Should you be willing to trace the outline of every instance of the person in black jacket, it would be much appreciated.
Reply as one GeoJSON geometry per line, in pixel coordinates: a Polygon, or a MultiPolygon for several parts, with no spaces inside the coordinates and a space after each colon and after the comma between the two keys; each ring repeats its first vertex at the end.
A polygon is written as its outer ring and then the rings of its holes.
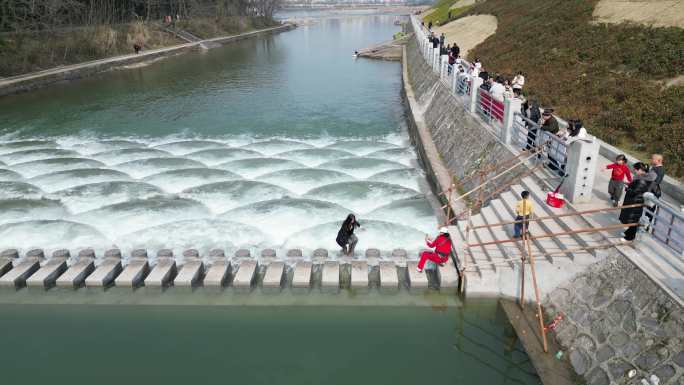
{"type": "MultiPolygon", "coordinates": [[[[657,177],[655,173],[649,171],[649,166],[643,162],[638,162],[633,165],[635,176],[633,181],[628,185],[623,203],[624,206],[644,203],[644,193],[649,192],[657,177]]],[[[643,213],[643,206],[639,207],[623,208],[620,213],[619,219],[622,224],[630,224],[639,223],[641,217],[643,213]]],[[[623,241],[630,242],[635,239],[638,228],[638,226],[627,227],[624,233],[624,237],[623,241]]]]}
{"type": "Polygon", "coordinates": [[[353,255],[354,249],[359,239],[354,235],[354,231],[356,227],[361,227],[360,223],[356,221],[354,214],[349,214],[343,223],[338,233],[336,240],[337,244],[341,247],[344,254],[349,255],[353,255]]]}

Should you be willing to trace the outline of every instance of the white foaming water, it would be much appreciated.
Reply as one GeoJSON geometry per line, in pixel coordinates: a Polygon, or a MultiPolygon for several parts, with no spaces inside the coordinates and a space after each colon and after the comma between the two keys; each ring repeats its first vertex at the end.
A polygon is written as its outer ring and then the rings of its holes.
{"type": "Polygon", "coordinates": [[[418,191],[427,192],[429,191],[424,173],[420,170],[412,168],[403,169],[384,171],[373,175],[368,178],[369,180],[378,181],[390,184],[394,184],[414,190],[418,191]]]}
{"type": "Polygon", "coordinates": [[[336,171],[311,168],[302,168],[300,169],[294,169],[277,171],[258,177],[262,181],[283,187],[297,194],[301,195],[315,188],[336,183],[355,181],[356,179],[349,175],[336,171]]]}
{"type": "Polygon", "coordinates": [[[104,163],[96,160],[83,158],[55,158],[51,159],[45,159],[37,160],[16,164],[11,167],[25,178],[32,178],[41,175],[57,172],[77,169],[96,168],[102,168],[106,167],[104,163]]]}
{"type": "Polygon", "coordinates": [[[246,137],[191,139],[176,137],[154,142],[139,138],[86,141],[72,137],[55,140],[20,141],[0,143],[0,246],[17,248],[42,247],[46,249],[92,247],[99,251],[115,246],[128,250],[139,247],[154,249],[169,247],[180,255],[185,247],[205,251],[217,247],[227,249],[268,247],[314,249],[318,247],[337,249],[335,238],[341,222],[348,213],[354,212],[367,230],[359,233],[360,248],[373,247],[388,250],[399,247],[416,250],[423,247],[423,233],[435,231],[436,220],[424,195],[427,191],[422,171],[415,168],[415,154],[401,135],[391,135],[379,141],[365,140],[341,141],[328,137],[306,140],[282,138],[261,141],[246,137]]]}
{"type": "Polygon", "coordinates": [[[259,158],[263,156],[262,154],[256,151],[249,150],[238,148],[227,148],[223,149],[212,149],[199,151],[186,155],[187,158],[201,162],[211,167],[228,161],[240,159],[253,158],[259,158]]]}
{"type": "Polygon", "coordinates": [[[281,245],[293,234],[329,221],[333,218],[345,218],[350,211],[346,208],[329,202],[306,199],[283,198],[281,199],[259,202],[237,208],[224,213],[220,217],[226,219],[254,226],[264,232],[271,235],[269,241],[274,245],[281,245]]]}
{"type": "Polygon", "coordinates": [[[125,173],[119,171],[107,169],[77,169],[73,170],[62,171],[41,175],[27,180],[32,184],[47,192],[53,192],[69,188],[87,184],[110,181],[127,181],[131,180],[130,176],[125,173]]]}
{"type": "Polygon", "coordinates": [[[232,161],[215,166],[217,168],[233,172],[247,179],[258,179],[259,176],[276,171],[300,168],[304,166],[300,163],[284,159],[274,158],[251,158],[232,161]]]}
{"type": "Polygon", "coordinates": [[[109,205],[136,200],[142,200],[164,194],[162,190],[150,184],[134,181],[130,182],[122,181],[111,181],[84,185],[58,191],[46,196],[50,199],[59,200],[63,205],[67,207],[72,214],[77,214],[109,205]]]}
{"type": "Polygon", "coordinates": [[[345,158],[349,158],[355,156],[352,153],[345,151],[330,149],[311,148],[313,149],[306,149],[282,152],[276,155],[276,157],[292,160],[303,164],[309,167],[315,167],[323,163],[334,160],[345,158]]]}
{"type": "Polygon", "coordinates": [[[353,176],[359,179],[364,179],[381,172],[396,169],[402,169],[408,167],[400,163],[382,159],[362,157],[354,157],[335,160],[318,165],[319,168],[333,170],[343,172],[353,176]]]}
{"type": "MultiPolygon", "coordinates": [[[[369,248],[378,248],[386,253],[394,248],[404,248],[415,252],[423,247],[425,234],[415,228],[395,223],[360,219],[361,227],[354,231],[358,238],[357,250],[363,250],[369,248]]],[[[329,234],[336,234],[342,221],[337,221],[316,226],[293,235],[286,241],[285,248],[293,248],[297,245],[307,245],[303,248],[308,251],[318,248],[324,248],[332,251],[341,249],[335,242],[335,237],[329,234]]],[[[331,253],[332,257],[337,254],[331,253]]]]}
{"type": "Polygon", "coordinates": [[[177,141],[154,146],[154,148],[169,152],[177,156],[185,155],[191,153],[204,150],[227,148],[225,144],[213,141],[199,140],[185,140],[183,141],[177,141]]]}
{"type": "Polygon", "coordinates": [[[0,200],[0,225],[8,223],[19,222],[29,220],[55,220],[63,218],[68,215],[68,211],[62,205],[59,201],[43,199],[13,199],[11,200],[0,200]]]}
{"type": "Polygon", "coordinates": [[[224,170],[211,169],[207,168],[187,168],[189,169],[171,170],[148,176],[143,179],[146,182],[156,186],[168,193],[177,193],[190,188],[218,182],[243,179],[240,175],[224,170]]]}
{"type": "Polygon", "coordinates": [[[357,181],[353,182],[347,182],[337,183],[314,189],[305,194],[305,198],[318,199],[333,202],[350,209],[357,213],[367,213],[390,202],[401,199],[422,195],[418,192],[404,187],[380,182],[366,181],[357,181]]]}

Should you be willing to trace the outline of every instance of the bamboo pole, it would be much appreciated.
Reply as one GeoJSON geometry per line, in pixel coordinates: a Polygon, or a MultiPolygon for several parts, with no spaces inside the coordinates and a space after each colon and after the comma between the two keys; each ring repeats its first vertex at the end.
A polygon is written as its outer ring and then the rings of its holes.
{"type": "MultiPolygon", "coordinates": [[[[565,235],[569,235],[581,233],[588,233],[605,231],[630,227],[639,226],[641,225],[638,223],[632,223],[626,224],[613,225],[597,228],[584,229],[567,231],[555,233],[548,233],[540,236],[530,237],[531,240],[541,239],[546,238],[565,235]]],[[[466,245],[469,247],[479,247],[498,244],[516,242],[516,239],[510,239],[506,240],[501,240],[479,243],[466,245]]]]}
{"type": "MultiPolygon", "coordinates": [[[[625,244],[619,243],[609,243],[609,244],[597,246],[592,246],[572,248],[545,253],[540,253],[535,255],[535,259],[544,259],[545,256],[554,255],[567,254],[576,252],[583,251],[598,249],[605,249],[618,246],[622,246],[625,244]]],[[[516,257],[512,258],[507,258],[496,261],[480,263],[473,265],[473,267],[485,266],[489,266],[506,265],[521,258],[516,257]]]]}
{"type": "MultiPolygon", "coordinates": [[[[544,353],[548,352],[548,345],[545,331],[544,330],[543,318],[541,306],[540,290],[537,283],[535,266],[534,257],[532,253],[528,233],[528,224],[525,219],[527,212],[526,199],[523,199],[523,210],[522,214],[523,220],[523,232],[522,236],[525,241],[527,252],[527,256],[529,261],[535,295],[537,311],[537,315],[539,322],[540,332],[542,336],[544,353]]],[[[524,290],[521,295],[524,300],[524,290]]],[[[524,301],[521,301],[521,307],[523,307],[524,301]]],[[[524,273],[524,261],[522,265],[524,273]]],[[[523,289],[524,287],[524,279],[523,281],[523,289]]]]}
{"type": "MultiPolygon", "coordinates": [[[[616,207],[608,207],[596,209],[592,209],[588,210],[569,213],[545,216],[541,217],[530,218],[529,221],[534,222],[551,219],[573,216],[581,215],[590,214],[607,211],[612,211],[619,210],[625,208],[632,208],[645,206],[642,204],[633,204],[631,205],[627,205],[616,207]]],[[[523,221],[508,221],[506,222],[502,222],[490,224],[474,226],[473,229],[474,230],[486,228],[509,225],[517,223],[521,223],[523,221]]]]}

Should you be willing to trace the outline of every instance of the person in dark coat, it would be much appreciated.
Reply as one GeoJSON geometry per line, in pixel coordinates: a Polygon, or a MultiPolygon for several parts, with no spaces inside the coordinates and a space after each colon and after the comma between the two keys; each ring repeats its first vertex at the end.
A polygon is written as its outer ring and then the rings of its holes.
{"type": "MultiPolygon", "coordinates": [[[[628,185],[623,203],[624,206],[644,203],[644,193],[649,192],[652,188],[657,176],[654,172],[650,172],[648,164],[638,162],[633,165],[635,176],[633,181],[628,185]]],[[[633,207],[629,208],[623,208],[620,213],[619,219],[622,224],[631,224],[638,223],[643,213],[643,207],[633,207]]],[[[638,228],[638,226],[627,227],[624,233],[624,242],[630,242],[635,239],[638,228]]]]}
{"type": "Polygon", "coordinates": [[[349,214],[343,223],[338,233],[336,240],[337,244],[341,247],[344,254],[349,255],[353,255],[354,249],[359,239],[354,235],[354,231],[356,227],[361,227],[361,223],[357,222],[355,217],[353,214],[349,214]]]}
{"type": "Polygon", "coordinates": [[[459,59],[460,52],[460,48],[455,42],[451,48],[452,55],[457,59],[458,57],[459,59]]]}

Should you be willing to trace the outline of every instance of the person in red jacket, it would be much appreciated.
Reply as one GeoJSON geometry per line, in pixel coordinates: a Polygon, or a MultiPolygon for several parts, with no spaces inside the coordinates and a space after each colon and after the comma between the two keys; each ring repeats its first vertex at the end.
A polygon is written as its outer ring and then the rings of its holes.
{"type": "Polygon", "coordinates": [[[429,260],[441,265],[448,261],[452,248],[452,242],[448,232],[448,228],[445,226],[439,229],[440,233],[434,241],[432,240],[426,235],[426,242],[427,246],[435,249],[435,252],[426,251],[422,253],[417,266],[417,271],[422,273],[425,263],[429,260]]]}
{"type": "Polygon", "coordinates": [[[621,154],[616,157],[616,161],[606,166],[606,169],[612,170],[611,177],[608,187],[608,191],[612,203],[614,207],[617,207],[621,198],[624,187],[624,179],[626,178],[628,183],[632,183],[632,176],[628,166],[626,156],[621,154]]]}

